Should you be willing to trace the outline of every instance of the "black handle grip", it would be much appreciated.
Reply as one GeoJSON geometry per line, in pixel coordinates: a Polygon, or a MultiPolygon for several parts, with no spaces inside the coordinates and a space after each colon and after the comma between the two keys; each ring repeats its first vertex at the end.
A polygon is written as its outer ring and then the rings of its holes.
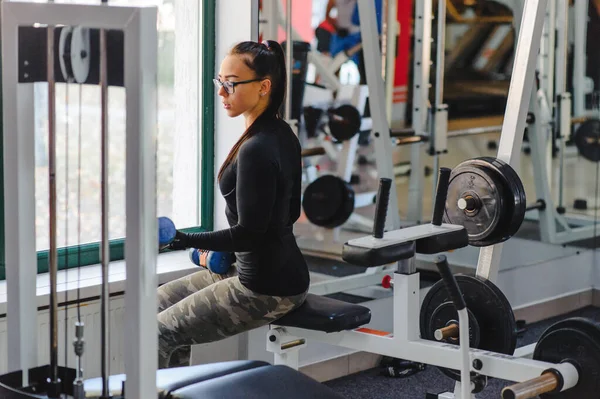
{"type": "Polygon", "coordinates": [[[432,224],[438,226],[442,224],[443,217],[445,210],[445,205],[449,184],[451,169],[443,167],[439,171],[439,175],[435,201],[434,206],[432,220],[432,224]]]}
{"type": "Polygon", "coordinates": [[[389,202],[389,198],[391,186],[391,179],[387,178],[382,178],[381,177],[377,196],[376,205],[375,216],[373,228],[373,237],[378,238],[382,238],[383,236],[385,224],[389,202]]]}
{"type": "Polygon", "coordinates": [[[445,286],[448,291],[451,298],[457,310],[461,310],[465,308],[466,304],[462,295],[460,289],[454,276],[451,272],[448,264],[446,256],[442,255],[436,256],[435,262],[443,281],[445,286]]]}

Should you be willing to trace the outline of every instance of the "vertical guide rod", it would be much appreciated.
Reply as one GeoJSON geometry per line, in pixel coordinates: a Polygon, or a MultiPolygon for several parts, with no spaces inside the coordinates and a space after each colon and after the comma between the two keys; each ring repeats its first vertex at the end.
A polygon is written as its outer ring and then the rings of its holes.
{"type": "Polygon", "coordinates": [[[108,316],[109,306],[108,278],[109,256],[108,217],[108,137],[108,114],[107,110],[108,100],[107,67],[106,40],[106,33],[104,29],[100,29],[100,75],[101,97],[101,257],[102,279],[101,308],[101,348],[102,398],[109,398],[109,392],[108,387],[109,367],[108,363],[109,357],[109,328],[108,324],[109,320],[108,316]]]}
{"type": "MultiPolygon", "coordinates": [[[[58,384],[58,321],[57,312],[57,240],[56,171],[56,139],[55,96],[54,53],[54,26],[48,26],[47,31],[47,69],[48,91],[48,123],[49,171],[49,246],[50,298],[50,386],[56,388],[58,384]]],[[[59,397],[53,395],[59,392],[51,392],[48,397],[59,397]]]]}

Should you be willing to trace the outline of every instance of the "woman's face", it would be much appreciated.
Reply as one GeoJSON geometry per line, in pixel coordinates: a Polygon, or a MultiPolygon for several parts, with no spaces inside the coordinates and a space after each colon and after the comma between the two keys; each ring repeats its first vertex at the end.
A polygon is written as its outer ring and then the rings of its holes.
{"type": "MultiPolygon", "coordinates": [[[[218,94],[222,99],[222,104],[229,117],[236,117],[240,115],[249,116],[256,118],[265,109],[268,104],[268,90],[270,85],[267,85],[268,79],[265,79],[236,85],[233,88],[233,93],[228,93],[224,87],[219,87],[218,94]]],[[[233,83],[257,79],[255,72],[248,67],[240,55],[227,55],[221,64],[218,79],[222,82],[228,81],[233,83]]]]}

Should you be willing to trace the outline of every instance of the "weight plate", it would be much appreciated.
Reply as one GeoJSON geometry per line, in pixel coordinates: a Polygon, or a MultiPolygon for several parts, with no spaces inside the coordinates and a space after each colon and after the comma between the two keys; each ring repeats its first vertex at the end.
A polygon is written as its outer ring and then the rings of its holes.
{"type": "Polygon", "coordinates": [[[354,210],[354,192],[350,185],[340,178],[332,175],[326,175],[318,178],[307,186],[303,194],[302,205],[307,219],[312,223],[318,226],[329,228],[334,228],[341,225],[346,222],[354,210]]]}
{"type": "Polygon", "coordinates": [[[469,244],[475,246],[487,246],[508,240],[519,228],[524,218],[526,203],[525,191],[519,176],[507,163],[492,157],[483,157],[465,161],[455,167],[451,173],[444,217],[444,222],[464,226],[469,237],[469,244]]]}
{"type": "Polygon", "coordinates": [[[533,359],[553,363],[559,363],[563,361],[573,362],[580,373],[578,383],[572,388],[558,393],[542,394],[540,398],[577,399],[597,397],[600,390],[600,326],[592,320],[581,318],[571,318],[556,323],[547,329],[537,342],[533,355],[533,359]]]}
{"type": "Polygon", "coordinates": [[[499,159],[491,157],[482,157],[477,159],[482,162],[488,162],[488,166],[495,171],[503,183],[505,196],[504,198],[506,206],[501,223],[490,241],[494,243],[498,243],[506,241],[518,231],[524,220],[527,204],[525,189],[521,180],[518,174],[510,165],[499,159]]]}
{"type": "MultiPolygon", "coordinates": [[[[466,275],[456,275],[455,277],[466,303],[467,309],[471,312],[479,327],[479,343],[476,347],[481,349],[499,353],[512,355],[516,346],[517,329],[512,308],[501,290],[488,280],[466,275]]],[[[452,300],[442,280],[440,280],[431,287],[423,301],[420,313],[420,326],[421,338],[429,340],[435,340],[431,332],[436,330],[430,324],[435,311],[441,305],[452,300]]],[[[456,380],[460,380],[460,371],[440,368],[446,375],[456,380]]]]}
{"type": "Polygon", "coordinates": [[[335,108],[328,110],[329,120],[328,124],[331,136],[335,138],[337,141],[342,142],[350,139],[359,132],[361,124],[361,115],[357,108],[349,104],[345,104],[335,108]]]}
{"type": "Polygon", "coordinates": [[[71,43],[71,66],[75,82],[80,83],[84,83],[88,78],[90,71],[90,58],[91,54],[90,35],[90,29],[79,26],[73,28],[71,43]]]}
{"type": "MultiPolygon", "coordinates": [[[[458,314],[454,305],[452,302],[445,302],[435,309],[431,317],[428,327],[430,329],[427,334],[427,337],[432,337],[432,339],[436,340],[434,335],[436,330],[446,327],[452,324],[459,324],[458,314]]],[[[479,346],[480,336],[480,328],[477,320],[469,309],[467,309],[469,320],[469,346],[475,348],[479,346]]],[[[460,341],[458,336],[444,339],[441,341],[458,345],[460,341]]]]}
{"type": "Polygon", "coordinates": [[[576,130],[574,134],[574,141],[579,152],[583,157],[593,162],[600,162],[600,120],[596,119],[589,119],[582,123],[576,130]]]}

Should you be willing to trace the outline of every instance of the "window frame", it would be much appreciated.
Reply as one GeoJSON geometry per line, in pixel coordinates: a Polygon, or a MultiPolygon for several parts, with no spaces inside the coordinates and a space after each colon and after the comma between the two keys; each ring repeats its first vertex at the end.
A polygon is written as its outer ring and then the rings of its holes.
{"type": "MultiPolygon", "coordinates": [[[[201,135],[200,188],[200,225],[182,230],[191,232],[208,231],[213,230],[214,212],[214,118],[215,97],[213,90],[199,90],[198,96],[201,96],[201,108],[200,112],[201,124],[199,131],[201,135]]],[[[202,0],[200,2],[202,19],[198,21],[201,35],[201,51],[199,55],[201,59],[203,75],[201,79],[201,87],[212,88],[212,80],[215,69],[215,18],[216,0],[202,0]]],[[[61,270],[96,264],[100,263],[100,242],[92,242],[58,249],[58,269],[61,270]]],[[[5,280],[6,276],[5,247],[4,201],[4,182],[3,173],[0,173],[0,280],[5,280]]],[[[124,239],[115,239],[110,241],[109,248],[111,261],[124,259],[124,239]]],[[[37,251],[37,274],[46,273],[49,269],[49,250],[37,251]]],[[[0,133],[0,164],[3,170],[3,135],[0,133]]],[[[2,96],[0,96],[0,125],[3,125],[2,96]]],[[[0,72],[2,67],[0,59],[0,72]]],[[[0,49],[2,44],[0,38],[0,49]]]]}

